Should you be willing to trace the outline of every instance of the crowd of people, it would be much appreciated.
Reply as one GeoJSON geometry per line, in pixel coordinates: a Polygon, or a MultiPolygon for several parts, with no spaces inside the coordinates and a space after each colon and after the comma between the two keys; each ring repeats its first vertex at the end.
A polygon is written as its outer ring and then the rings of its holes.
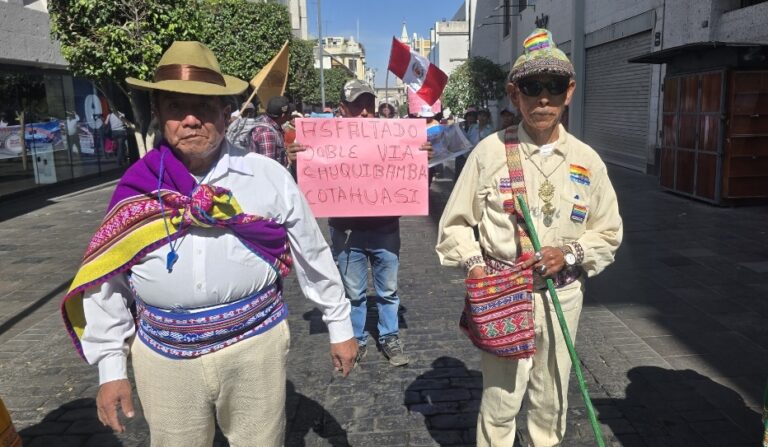
{"type": "MultiPolygon", "coordinates": [[[[294,269],[303,294],[320,308],[329,331],[331,366],[346,377],[376,344],[392,366],[402,367],[410,363],[399,326],[400,216],[330,217],[329,246],[291,172],[305,147],[294,139],[293,119],[301,116],[284,96],[270,98],[263,107],[246,102],[234,113],[231,97],[244,92],[249,84],[222,72],[212,52],[200,42],[174,42],[159,61],[154,81],[126,79],[133,88],[149,91],[160,137],[155,147],[128,169],[118,184],[101,227],[96,232],[62,306],[68,330],[81,356],[99,368],[98,415],[102,423],[121,433],[124,429],[118,410],[130,419],[134,414],[127,364],[130,357],[153,446],[211,446],[216,422],[232,446],[276,446],[284,444],[286,359],[290,341],[282,278],[294,269]],[[373,279],[378,319],[375,339],[366,330],[369,270],[373,279]]],[[[510,72],[506,90],[515,109],[502,110],[496,130],[488,110],[467,109],[460,126],[475,149],[456,163],[456,183],[439,224],[437,254],[442,265],[464,267],[469,281],[486,281],[506,272],[528,271],[534,278],[529,296],[534,311],[530,325],[537,351],[524,358],[510,359],[483,352],[483,392],[477,431],[477,445],[513,446],[515,422],[524,394],[529,394],[528,427],[532,446],[559,446],[564,437],[570,363],[543,281],[555,280],[572,334],[576,332],[586,279],[609,266],[622,239],[622,225],[613,188],[598,154],[568,133],[559,121],[577,86],[572,65],[545,30],[536,30],[510,72]],[[530,233],[511,193],[526,196],[543,247],[532,250],[530,233]]],[[[396,108],[385,102],[377,107],[375,90],[365,82],[352,79],[343,86],[338,112],[341,118],[397,118],[396,108]]],[[[439,126],[442,117],[427,106],[415,117],[439,126]]],[[[433,147],[427,141],[419,148],[431,156],[433,147]]]]}

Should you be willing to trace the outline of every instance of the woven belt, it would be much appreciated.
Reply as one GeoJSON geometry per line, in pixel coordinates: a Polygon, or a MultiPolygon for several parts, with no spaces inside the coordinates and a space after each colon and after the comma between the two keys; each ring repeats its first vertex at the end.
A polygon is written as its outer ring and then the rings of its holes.
{"type": "Polygon", "coordinates": [[[287,317],[287,308],[283,300],[281,286],[278,282],[252,295],[234,302],[203,309],[195,309],[194,312],[163,309],[148,305],[139,298],[134,291],[137,308],[137,335],[150,348],[161,355],[172,358],[193,358],[219,350],[250,337],[265,332],[287,317]]]}

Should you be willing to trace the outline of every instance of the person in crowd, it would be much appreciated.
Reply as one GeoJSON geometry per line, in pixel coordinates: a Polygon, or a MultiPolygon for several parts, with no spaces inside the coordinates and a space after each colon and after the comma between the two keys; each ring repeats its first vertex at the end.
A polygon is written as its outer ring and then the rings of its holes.
{"type": "Polygon", "coordinates": [[[482,351],[483,390],[477,425],[477,446],[510,446],[515,444],[516,420],[524,395],[528,393],[527,428],[532,446],[561,446],[565,434],[569,377],[572,364],[544,280],[548,278],[554,280],[567,324],[575,340],[586,278],[596,275],[612,263],[623,236],[623,228],[615,193],[604,163],[593,149],[567,132],[560,122],[564,109],[570,102],[576,87],[573,66],[564,53],[557,48],[549,31],[537,28],[524,42],[524,53],[518,58],[510,71],[506,88],[512,102],[522,114],[522,125],[509,127],[482,140],[469,157],[466,166],[453,190],[439,223],[437,253],[443,266],[463,266],[469,278],[483,278],[516,268],[533,269],[533,308],[536,352],[532,357],[510,360],[482,351]],[[542,248],[534,253],[529,232],[514,194],[522,194],[531,210],[533,223],[542,248]]]}
{"type": "Polygon", "coordinates": [[[388,103],[381,103],[379,106],[379,118],[397,118],[397,114],[393,105],[388,103]]]}
{"type": "Polygon", "coordinates": [[[251,133],[250,145],[249,150],[256,153],[269,157],[280,163],[284,167],[288,166],[285,147],[285,142],[283,126],[291,117],[291,109],[290,104],[287,98],[283,96],[279,96],[269,99],[265,113],[258,117],[251,133]]]}
{"type": "MultiPolygon", "coordinates": [[[[436,115],[432,109],[428,104],[423,104],[418,114],[418,117],[426,120],[426,128],[429,129],[436,126],[440,126],[440,122],[436,119],[436,115]]],[[[434,166],[429,168],[428,173],[428,185],[431,186],[432,180],[442,172],[441,166],[434,166]]]]}
{"type": "Polygon", "coordinates": [[[67,111],[66,116],[66,120],[67,139],[68,143],[71,148],[72,152],[80,154],[79,127],[80,116],[76,112],[72,111],[67,111]]]}
{"type": "MultiPolygon", "coordinates": [[[[464,116],[464,121],[460,123],[460,128],[465,134],[467,138],[473,146],[479,141],[476,133],[478,128],[476,126],[478,117],[478,113],[475,107],[469,106],[464,116]]],[[[457,181],[466,162],[468,154],[458,155],[454,160],[454,181],[457,181]]]]}
{"type": "Polygon", "coordinates": [[[470,131],[470,132],[476,140],[472,143],[476,145],[483,139],[495,132],[491,121],[491,117],[490,113],[487,109],[483,109],[478,112],[477,117],[478,115],[477,123],[473,126],[476,128],[476,132],[470,131]]]}
{"type": "Polygon", "coordinates": [[[516,125],[520,122],[516,115],[516,113],[508,107],[502,109],[499,116],[500,120],[499,130],[502,130],[514,125],[516,125]]]}
{"type": "Polygon", "coordinates": [[[247,152],[223,138],[230,109],[225,98],[245,91],[248,82],[223,74],[214,54],[200,42],[174,42],[161,57],[151,82],[128,77],[130,87],[151,91],[152,107],[162,133],[160,144],[131,166],[118,183],[104,219],[89,245],[82,264],[62,304],[66,325],[81,355],[91,364],[98,364],[100,385],[96,399],[99,421],[121,433],[125,428],[117,409],[129,418],[135,416],[126,366],[130,355],[138,393],[154,446],[211,447],[217,423],[232,446],[283,446],[285,430],[286,360],[290,340],[282,278],[294,267],[301,291],[320,308],[330,336],[332,366],[346,376],[354,365],[357,349],[349,316],[350,306],[331,253],[306,202],[287,171],[271,159],[247,152]]]}
{"type": "Polygon", "coordinates": [[[245,149],[249,149],[251,142],[251,133],[256,123],[256,106],[251,102],[241,104],[242,113],[238,110],[233,111],[230,115],[231,121],[227,128],[226,135],[226,139],[236,146],[245,149]]]}
{"type": "MultiPolygon", "coordinates": [[[[382,217],[332,217],[329,222],[332,250],[352,307],[351,316],[355,336],[359,346],[356,365],[367,355],[369,334],[366,330],[368,275],[370,265],[377,298],[378,320],[378,342],[384,355],[392,366],[404,366],[410,362],[399,334],[399,308],[398,279],[400,244],[400,228],[398,216],[382,217]]],[[[344,118],[371,118],[375,110],[375,94],[373,88],[366,82],[355,79],[345,82],[342,89],[340,110],[344,118]]],[[[288,147],[289,159],[296,162],[297,153],[307,149],[297,143],[288,147]]],[[[432,146],[427,141],[420,149],[428,152],[431,158],[432,146]]]]}
{"type": "Polygon", "coordinates": [[[107,117],[106,125],[109,125],[111,137],[114,143],[116,158],[118,165],[121,166],[127,162],[126,157],[127,153],[126,149],[127,139],[127,132],[124,115],[120,112],[112,109],[107,117]]]}

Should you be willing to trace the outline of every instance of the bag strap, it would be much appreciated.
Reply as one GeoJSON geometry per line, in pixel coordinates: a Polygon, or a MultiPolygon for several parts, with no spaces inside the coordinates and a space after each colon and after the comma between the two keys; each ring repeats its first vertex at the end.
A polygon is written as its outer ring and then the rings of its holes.
{"type": "Polygon", "coordinates": [[[534,254],[534,249],[524,217],[522,212],[516,204],[516,196],[521,195],[528,205],[529,204],[520,154],[518,132],[518,126],[511,126],[506,129],[504,136],[504,140],[509,178],[511,186],[511,198],[504,201],[503,204],[505,211],[513,217],[516,221],[517,234],[519,239],[519,252],[518,261],[526,259],[534,254]]]}

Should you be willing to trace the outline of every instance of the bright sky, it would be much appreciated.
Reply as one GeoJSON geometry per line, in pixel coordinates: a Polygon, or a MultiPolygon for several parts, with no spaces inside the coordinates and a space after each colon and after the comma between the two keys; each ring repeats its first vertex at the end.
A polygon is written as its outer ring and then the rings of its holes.
{"type": "MultiPolygon", "coordinates": [[[[415,31],[422,38],[429,38],[430,28],[443,19],[450,20],[462,4],[464,0],[319,0],[321,4],[322,32],[325,37],[332,36],[357,37],[359,20],[359,40],[365,48],[367,66],[376,69],[375,84],[384,87],[392,36],[399,38],[404,20],[411,39],[415,31]]],[[[312,39],[317,36],[317,0],[307,0],[309,33],[312,39]]],[[[390,73],[389,85],[394,86],[395,77],[390,73]]]]}

